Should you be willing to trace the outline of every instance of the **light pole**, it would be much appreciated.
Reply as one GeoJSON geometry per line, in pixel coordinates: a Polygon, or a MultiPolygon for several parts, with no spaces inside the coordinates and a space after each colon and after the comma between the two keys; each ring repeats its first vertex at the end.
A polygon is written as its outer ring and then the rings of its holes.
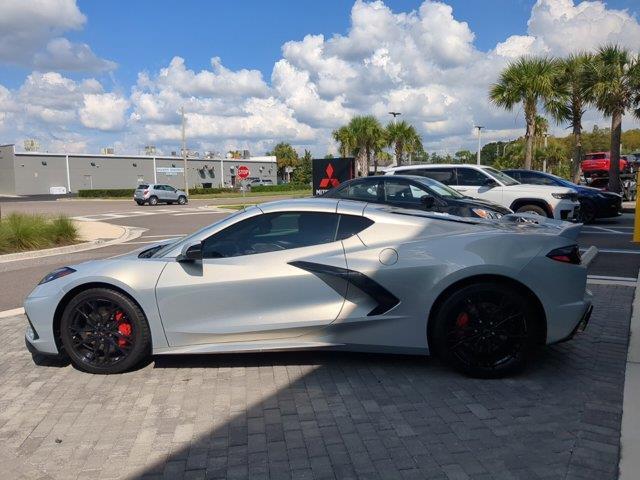
{"type": "Polygon", "coordinates": [[[189,186],[188,181],[187,162],[186,142],[185,133],[185,122],[184,107],[181,107],[182,127],[182,152],[183,158],[184,178],[185,192],[188,197],[189,194],[189,186]]]}
{"type": "Polygon", "coordinates": [[[547,141],[548,137],[548,133],[545,132],[544,135],[544,141],[545,157],[543,161],[543,172],[546,172],[547,170],[547,149],[548,143],[547,141]]]}
{"type": "Polygon", "coordinates": [[[473,126],[478,130],[478,142],[477,161],[477,165],[481,165],[481,131],[484,127],[480,125],[473,126]]]}
{"type": "MultiPolygon", "coordinates": [[[[401,115],[401,112],[389,111],[391,112],[387,112],[393,117],[392,123],[395,123],[395,120],[397,116],[401,115]]],[[[397,154],[394,148],[394,155],[396,158],[396,166],[400,166],[400,160],[401,159],[397,158],[397,154]]]]}

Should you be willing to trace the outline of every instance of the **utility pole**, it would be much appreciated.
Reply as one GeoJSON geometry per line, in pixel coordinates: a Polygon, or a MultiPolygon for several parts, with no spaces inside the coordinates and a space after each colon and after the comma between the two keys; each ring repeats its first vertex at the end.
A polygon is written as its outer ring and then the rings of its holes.
{"type": "Polygon", "coordinates": [[[543,163],[543,172],[546,172],[547,170],[547,155],[548,137],[548,133],[544,133],[544,141],[545,157],[543,163]]]}
{"type": "Polygon", "coordinates": [[[182,127],[182,153],[183,157],[184,179],[184,189],[187,196],[189,195],[188,175],[187,168],[187,154],[186,150],[185,127],[185,122],[184,107],[181,107],[182,127]]]}
{"type": "Polygon", "coordinates": [[[480,125],[473,126],[478,130],[478,141],[477,160],[477,165],[481,165],[481,131],[484,127],[480,125]]]}

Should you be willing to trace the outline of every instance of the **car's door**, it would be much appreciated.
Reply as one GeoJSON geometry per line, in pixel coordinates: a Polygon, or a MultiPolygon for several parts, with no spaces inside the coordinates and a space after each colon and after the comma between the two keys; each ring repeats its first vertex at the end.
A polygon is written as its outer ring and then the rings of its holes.
{"type": "Polygon", "coordinates": [[[477,169],[466,167],[457,167],[457,186],[453,187],[467,196],[487,200],[501,204],[503,195],[503,187],[490,177],[484,173],[477,169]],[[487,183],[493,180],[493,186],[487,183]]]}
{"type": "Polygon", "coordinates": [[[156,289],[158,306],[169,344],[175,346],[228,342],[242,342],[294,337],[320,329],[334,321],[343,307],[346,283],[335,285],[320,273],[300,267],[311,263],[329,269],[346,269],[346,262],[342,243],[336,236],[339,214],[326,212],[281,212],[263,214],[238,222],[202,241],[203,260],[193,263],[170,262],[160,276],[156,289]]]}

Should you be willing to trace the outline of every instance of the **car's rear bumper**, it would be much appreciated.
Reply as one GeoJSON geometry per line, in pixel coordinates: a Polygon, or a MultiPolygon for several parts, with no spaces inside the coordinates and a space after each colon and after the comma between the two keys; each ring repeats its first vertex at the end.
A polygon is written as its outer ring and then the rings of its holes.
{"type": "Polygon", "coordinates": [[[569,340],[579,333],[585,330],[590,319],[593,309],[592,302],[593,294],[587,289],[582,301],[562,305],[555,307],[552,318],[548,318],[547,327],[547,344],[553,344],[569,340]]]}

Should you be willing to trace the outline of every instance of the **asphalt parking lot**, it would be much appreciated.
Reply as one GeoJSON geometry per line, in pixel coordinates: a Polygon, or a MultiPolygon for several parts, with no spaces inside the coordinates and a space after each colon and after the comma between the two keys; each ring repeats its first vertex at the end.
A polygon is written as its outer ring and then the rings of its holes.
{"type": "MultiPolygon", "coordinates": [[[[462,377],[434,360],[410,356],[309,352],[205,356],[157,357],[141,370],[114,376],[91,376],[64,364],[35,365],[23,345],[24,317],[16,315],[0,319],[0,333],[5,341],[0,354],[0,465],[8,479],[21,475],[26,478],[341,478],[536,479],[617,478],[622,400],[630,313],[640,261],[640,249],[630,242],[634,217],[629,214],[585,227],[579,240],[582,248],[596,245],[602,251],[590,268],[590,287],[595,295],[595,312],[588,330],[570,342],[543,349],[526,372],[510,379],[485,381],[462,377]]],[[[36,281],[55,267],[87,259],[113,256],[164,238],[174,238],[221,218],[225,214],[199,209],[204,205],[194,201],[186,207],[139,207],[123,202],[83,202],[3,203],[3,211],[41,209],[147,229],[141,238],[120,245],[66,256],[0,264],[0,311],[17,307],[36,281]]]]}

